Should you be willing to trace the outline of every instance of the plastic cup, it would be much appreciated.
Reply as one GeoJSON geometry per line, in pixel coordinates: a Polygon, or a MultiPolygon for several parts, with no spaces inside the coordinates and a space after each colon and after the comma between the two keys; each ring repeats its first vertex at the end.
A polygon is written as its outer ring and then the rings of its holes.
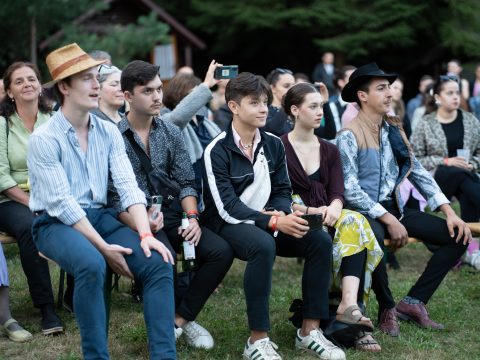
{"type": "Polygon", "coordinates": [[[470,150],[468,149],[457,149],[457,156],[460,157],[464,158],[464,159],[468,164],[470,157],[470,150]]]}

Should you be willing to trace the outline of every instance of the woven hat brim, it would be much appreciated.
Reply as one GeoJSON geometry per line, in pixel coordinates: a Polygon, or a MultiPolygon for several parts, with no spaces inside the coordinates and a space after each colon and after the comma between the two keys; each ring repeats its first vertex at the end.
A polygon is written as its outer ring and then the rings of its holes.
{"type": "Polygon", "coordinates": [[[77,63],[69,67],[64,71],[58,75],[56,79],[53,80],[42,85],[45,88],[49,88],[55,85],[59,81],[88,69],[95,67],[107,62],[107,60],[95,60],[90,58],[77,63]]]}
{"type": "Polygon", "coordinates": [[[348,82],[343,89],[341,93],[342,100],[346,102],[357,102],[357,96],[356,94],[359,86],[367,80],[371,78],[383,78],[388,80],[391,85],[399,76],[396,74],[387,74],[371,75],[367,74],[355,78],[348,82]]]}

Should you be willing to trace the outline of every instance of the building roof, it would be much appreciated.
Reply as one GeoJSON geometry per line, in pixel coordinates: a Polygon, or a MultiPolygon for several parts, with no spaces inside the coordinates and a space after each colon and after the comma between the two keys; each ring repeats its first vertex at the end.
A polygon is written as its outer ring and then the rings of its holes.
{"type": "MultiPolygon", "coordinates": [[[[119,6],[122,2],[126,4],[133,5],[139,8],[148,11],[152,11],[163,21],[171,27],[172,31],[179,35],[192,45],[200,49],[206,49],[206,44],[187,28],[161,7],[150,0],[102,0],[101,2],[109,7],[116,2],[119,6]]],[[[104,9],[92,8],[72,21],[72,24],[76,25],[80,25],[97,15],[107,10],[104,9]]],[[[39,49],[43,50],[49,46],[52,43],[60,38],[64,34],[64,30],[62,28],[44,40],[39,45],[39,49]]]]}

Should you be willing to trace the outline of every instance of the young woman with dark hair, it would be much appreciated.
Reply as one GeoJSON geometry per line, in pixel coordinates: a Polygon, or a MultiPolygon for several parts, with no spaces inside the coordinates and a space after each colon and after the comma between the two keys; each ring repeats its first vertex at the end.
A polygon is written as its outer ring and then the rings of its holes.
{"type": "MultiPolygon", "coordinates": [[[[289,175],[294,195],[292,208],[307,214],[321,214],[325,225],[333,237],[333,281],[332,290],[336,289],[342,293],[340,302],[337,309],[337,320],[355,326],[362,325],[373,330],[373,326],[369,318],[364,317],[358,304],[366,305],[371,284],[371,274],[381,260],[383,253],[376,241],[372,230],[364,216],[356,212],[343,209],[345,201],[343,196],[344,188],[342,168],[337,147],[315,135],[314,130],[320,126],[323,113],[324,99],[312,84],[300,83],[292,87],[286,94],[283,101],[284,110],[294,122],[294,129],[280,138],[284,143],[289,175]]],[[[361,334],[355,345],[357,349],[375,352],[382,350],[371,335],[361,334]]]]}

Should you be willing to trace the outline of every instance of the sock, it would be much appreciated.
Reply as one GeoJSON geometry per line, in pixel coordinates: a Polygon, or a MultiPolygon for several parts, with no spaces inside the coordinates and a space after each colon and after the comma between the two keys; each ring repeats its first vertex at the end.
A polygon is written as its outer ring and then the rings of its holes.
{"type": "Polygon", "coordinates": [[[414,305],[422,303],[420,300],[410,296],[406,296],[402,301],[403,302],[410,305],[414,305]]]}
{"type": "Polygon", "coordinates": [[[9,299],[9,288],[6,286],[0,286],[0,325],[2,325],[13,316],[10,314],[9,299]]]}

